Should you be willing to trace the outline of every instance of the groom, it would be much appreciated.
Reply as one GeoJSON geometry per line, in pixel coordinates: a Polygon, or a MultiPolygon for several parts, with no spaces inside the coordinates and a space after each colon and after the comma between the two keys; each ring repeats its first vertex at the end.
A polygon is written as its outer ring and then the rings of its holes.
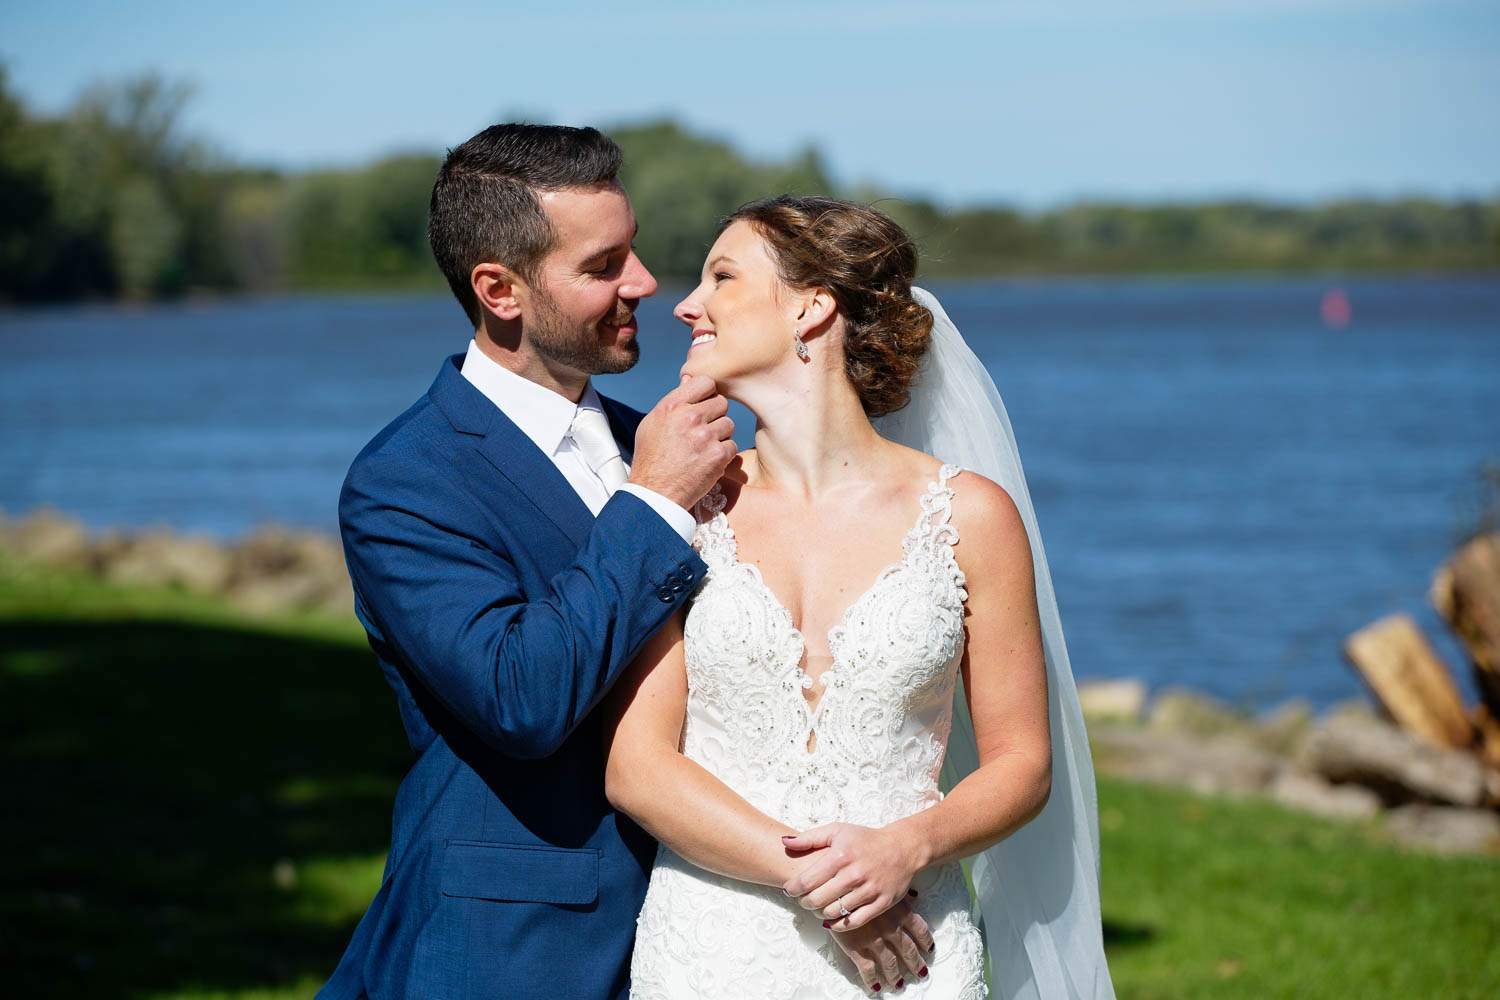
{"type": "Polygon", "coordinates": [[[695,524],[687,509],[704,495],[735,454],[726,402],[706,377],[686,380],[645,416],[594,392],[590,375],[628,370],[639,357],[634,310],[658,285],[631,249],[636,227],[628,197],[615,179],[622,157],[616,144],[594,129],[497,124],[450,151],[440,171],[431,198],[430,237],[434,256],[476,331],[466,353],[447,358],[428,392],[372,440],[352,463],[340,500],[340,523],[357,609],[417,756],[397,794],[390,852],[381,886],[320,998],[625,998],[632,935],[654,852],[652,841],[605,802],[599,703],[640,647],[680,607],[707,570],[688,542],[695,524]]]}

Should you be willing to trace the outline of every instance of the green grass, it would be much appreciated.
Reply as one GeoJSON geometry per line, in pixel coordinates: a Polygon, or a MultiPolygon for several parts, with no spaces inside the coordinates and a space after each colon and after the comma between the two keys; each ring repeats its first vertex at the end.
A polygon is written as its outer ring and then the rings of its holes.
{"type": "MultiPolygon", "coordinates": [[[[126,591],[64,574],[22,568],[0,559],[0,774],[10,802],[0,816],[0,959],[7,996],[277,999],[309,996],[328,974],[379,879],[394,789],[410,761],[393,705],[356,624],[313,615],[254,620],[207,600],[169,591],[126,591]]],[[[1322,822],[1256,802],[1235,802],[1101,779],[1105,936],[1121,1000],[1214,997],[1488,998],[1500,995],[1500,860],[1438,858],[1405,853],[1387,843],[1375,826],[1322,822]]]]}
{"type": "Polygon", "coordinates": [[[0,767],[10,806],[0,814],[0,955],[7,996],[307,996],[328,973],[379,880],[394,787],[410,761],[393,705],[356,624],[305,616],[262,625],[200,599],[169,592],[131,592],[0,563],[0,767]]]}
{"type": "Polygon", "coordinates": [[[1492,998],[1500,995],[1500,859],[1445,858],[1409,853],[1387,843],[1373,824],[1351,825],[1316,820],[1263,802],[1207,798],[1120,781],[1100,780],[1100,802],[1106,943],[1119,996],[1136,1000],[1197,997],[1254,998],[1492,998]]]}

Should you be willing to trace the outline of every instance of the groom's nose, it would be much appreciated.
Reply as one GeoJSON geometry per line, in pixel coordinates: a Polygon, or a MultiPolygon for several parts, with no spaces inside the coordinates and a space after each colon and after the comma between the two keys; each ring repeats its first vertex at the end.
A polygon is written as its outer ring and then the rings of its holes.
{"type": "Polygon", "coordinates": [[[632,251],[626,262],[618,294],[621,299],[641,299],[652,295],[658,290],[658,282],[634,252],[632,251]]]}

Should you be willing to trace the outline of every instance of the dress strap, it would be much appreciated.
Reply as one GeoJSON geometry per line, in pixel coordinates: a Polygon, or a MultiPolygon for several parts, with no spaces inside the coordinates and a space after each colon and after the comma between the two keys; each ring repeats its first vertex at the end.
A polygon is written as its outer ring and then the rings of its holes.
{"type": "Polygon", "coordinates": [[[939,470],[937,484],[940,488],[948,489],[948,480],[964,471],[963,467],[957,464],[949,463],[944,463],[939,470]]]}
{"type": "Polygon", "coordinates": [[[716,481],[706,494],[694,506],[692,512],[696,520],[701,524],[712,520],[726,508],[727,498],[720,483],[716,481]]]}
{"type": "Polygon", "coordinates": [[[922,567],[936,580],[946,581],[941,586],[952,588],[952,592],[960,602],[967,599],[965,575],[957,562],[954,547],[959,541],[958,529],[951,523],[952,503],[956,493],[949,481],[964,470],[956,464],[943,464],[936,480],[930,483],[921,499],[921,514],[904,542],[907,564],[922,567]]]}
{"type": "Polygon", "coordinates": [[[948,481],[963,471],[962,466],[945,462],[940,468],[937,479],[930,483],[921,499],[921,512],[913,533],[936,542],[943,542],[951,546],[958,542],[958,533],[950,522],[955,491],[948,481]]]}
{"type": "Polygon", "coordinates": [[[695,505],[692,512],[698,524],[692,543],[711,570],[718,566],[732,565],[736,558],[736,544],[732,531],[723,512],[728,499],[717,481],[706,495],[695,505]]]}

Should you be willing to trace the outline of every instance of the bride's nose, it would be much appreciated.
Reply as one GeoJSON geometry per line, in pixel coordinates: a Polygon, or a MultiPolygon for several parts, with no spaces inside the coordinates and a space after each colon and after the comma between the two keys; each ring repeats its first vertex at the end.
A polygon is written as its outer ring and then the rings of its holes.
{"type": "Polygon", "coordinates": [[[701,305],[694,300],[691,295],[677,304],[673,311],[674,316],[687,325],[691,326],[704,315],[701,305]]]}

